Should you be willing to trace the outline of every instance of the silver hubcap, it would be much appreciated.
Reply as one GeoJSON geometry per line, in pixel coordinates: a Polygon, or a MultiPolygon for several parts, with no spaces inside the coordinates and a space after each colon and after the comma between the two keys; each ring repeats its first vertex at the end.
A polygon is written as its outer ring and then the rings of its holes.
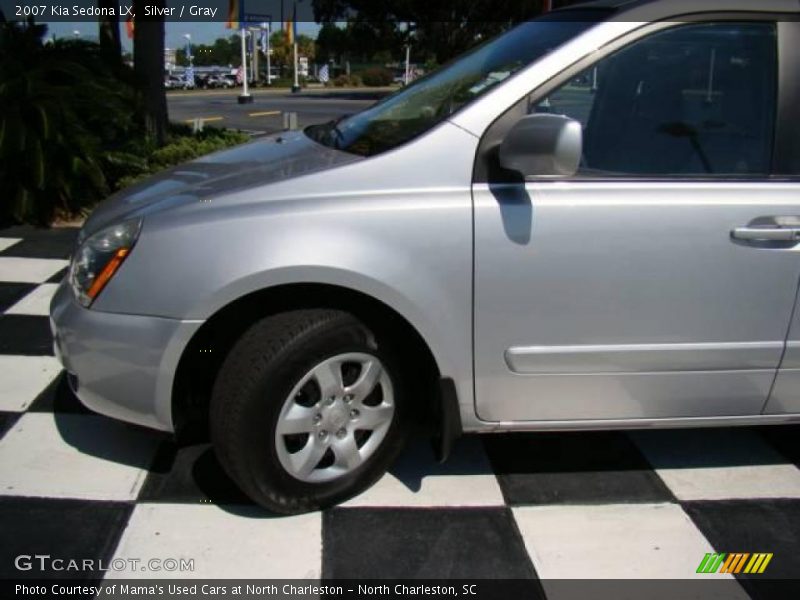
{"type": "Polygon", "coordinates": [[[391,379],[378,358],[367,353],[348,353],[334,356],[313,367],[293,389],[285,401],[278,419],[275,435],[277,454],[283,468],[296,479],[308,482],[320,482],[331,481],[356,469],[376,451],[385,437],[394,417],[395,407],[391,379]]]}

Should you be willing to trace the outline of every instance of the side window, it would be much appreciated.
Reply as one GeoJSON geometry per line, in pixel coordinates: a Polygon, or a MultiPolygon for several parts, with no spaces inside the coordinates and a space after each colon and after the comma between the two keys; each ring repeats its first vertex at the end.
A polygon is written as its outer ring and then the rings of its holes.
{"type": "Polygon", "coordinates": [[[760,22],[721,22],[679,26],[651,35],[605,58],[531,107],[529,112],[546,112],[565,115],[581,122],[584,134],[583,153],[580,175],[588,176],[753,175],[770,173],[777,95],[777,37],[775,24],[760,22]]]}

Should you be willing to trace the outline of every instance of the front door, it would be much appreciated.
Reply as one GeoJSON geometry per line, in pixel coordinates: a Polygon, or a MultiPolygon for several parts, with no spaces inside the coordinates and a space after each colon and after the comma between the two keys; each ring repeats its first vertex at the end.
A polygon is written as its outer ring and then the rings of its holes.
{"type": "Polygon", "coordinates": [[[604,57],[544,97],[531,96],[528,111],[564,114],[582,122],[584,133],[582,168],[575,178],[521,182],[477,181],[474,186],[475,252],[475,365],[477,414],[487,421],[544,421],[756,415],[763,409],[782,354],[800,273],[795,239],[800,239],[800,196],[795,185],[771,180],[777,93],[777,25],[770,21],[677,24],[651,33],[604,57]]]}

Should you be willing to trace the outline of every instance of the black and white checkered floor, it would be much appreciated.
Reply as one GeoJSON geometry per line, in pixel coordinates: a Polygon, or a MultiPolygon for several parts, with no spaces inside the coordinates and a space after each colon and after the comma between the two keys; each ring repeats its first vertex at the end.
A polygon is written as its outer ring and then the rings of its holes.
{"type": "MultiPolygon", "coordinates": [[[[375,487],[344,505],[324,512],[292,517],[272,516],[248,503],[226,479],[207,444],[176,449],[169,438],[88,413],[69,391],[52,352],[47,313],[49,299],[67,264],[76,230],[39,231],[16,227],[0,231],[0,530],[0,573],[4,579],[24,575],[13,568],[15,555],[36,553],[68,558],[194,558],[194,573],[111,572],[107,577],[296,578],[693,578],[700,561],[707,552],[773,552],[774,558],[763,577],[800,578],[800,427],[749,429],[500,435],[462,438],[450,463],[436,466],[424,442],[417,442],[375,487]]],[[[750,575],[738,579],[748,589],[750,575]]]]}

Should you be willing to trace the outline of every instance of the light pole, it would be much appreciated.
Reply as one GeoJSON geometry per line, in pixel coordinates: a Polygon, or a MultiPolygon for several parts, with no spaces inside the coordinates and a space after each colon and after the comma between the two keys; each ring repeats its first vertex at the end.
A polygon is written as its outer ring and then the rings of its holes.
{"type": "Polygon", "coordinates": [[[298,56],[297,27],[297,0],[294,0],[293,5],[293,9],[292,28],[291,32],[293,44],[294,80],[292,89],[292,93],[296,93],[300,92],[298,65],[298,56]]]}
{"type": "Polygon", "coordinates": [[[253,98],[248,91],[247,69],[246,42],[247,31],[244,21],[241,24],[241,57],[242,81],[243,87],[242,94],[237,98],[238,104],[247,104],[253,102],[253,98]]]}
{"type": "Polygon", "coordinates": [[[184,71],[184,80],[186,89],[193,89],[195,86],[193,63],[193,56],[191,46],[191,35],[187,33],[182,36],[187,40],[185,53],[188,62],[188,66],[184,71]]]}
{"type": "Polygon", "coordinates": [[[258,45],[260,41],[257,38],[256,33],[260,32],[260,28],[249,27],[250,41],[249,45],[250,61],[250,82],[252,85],[256,85],[258,80],[258,45]]]}
{"type": "Polygon", "coordinates": [[[405,47],[406,52],[405,61],[405,65],[404,84],[406,87],[409,83],[410,71],[410,43],[407,43],[405,47]]]}
{"type": "Polygon", "coordinates": [[[271,31],[271,27],[270,23],[262,23],[262,27],[266,33],[265,39],[265,43],[263,49],[265,53],[266,57],[267,85],[271,86],[272,81],[271,74],[270,39],[271,31]]]}

